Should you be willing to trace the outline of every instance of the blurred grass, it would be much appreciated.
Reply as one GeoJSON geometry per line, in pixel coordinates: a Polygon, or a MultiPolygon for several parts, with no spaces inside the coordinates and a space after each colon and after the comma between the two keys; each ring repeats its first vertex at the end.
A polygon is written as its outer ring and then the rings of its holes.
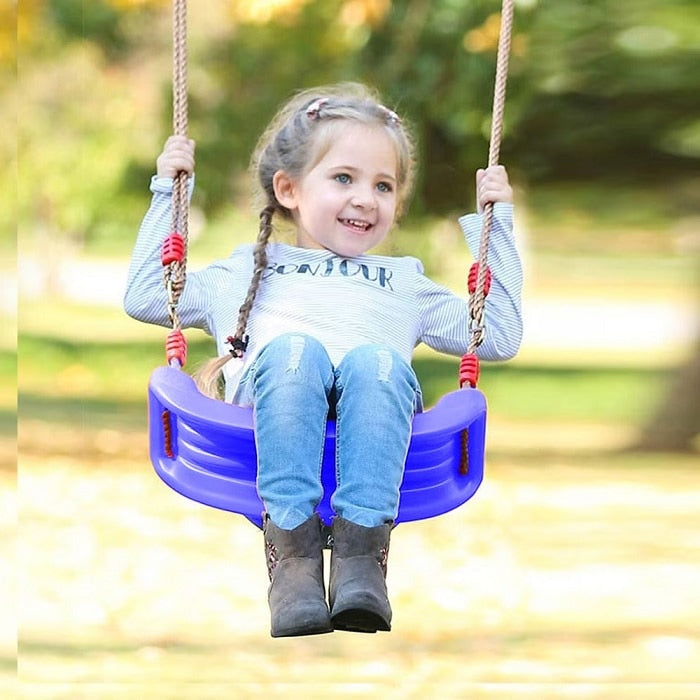
{"type": "Polygon", "coordinates": [[[0,350],[0,434],[7,435],[15,431],[16,426],[17,374],[17,357],[15,351],[0,350]]]}
{"type": "MultiPolygon", "coordinates": [[[[17,459],[17,445],[16,441],[17,427],[17,357],[15,351],[2,348],[0,352],[0,471],[14,475],[16,471],[17,459]]],[[[8,505],[7,510],[11,511],[15,510],[8,505]]],[[[3,487],[0,483],[0,493],[3,487]]]]}
{"type": "MultiPolygon", "coordinates": [[[[153,368],[163,363],[163,350],[158,342],[116,342],[71,340],[45,336],[22,335],[19,344],[19,407],[22,416],[68,424],[87,416],[93,423],[112,424],[117,428],[137,425],[143,414],[146,383],[153,368]]],[[[493,363],[483,370],[479,388],[487,395],[493,411],[502,418],[512,420],[544,421],[551,420],[633,425],[644,419],[661,393],[670,374],[669,369],[610,367],[553,367],[493,363]]],[[[418,356],[414,363],[423,387],[426,405],[430,406],[442,395],[457,388],[458,360],[431,353],[418,356]]],[[[194,368],[212,352],[211,341],[201,339],[190,341],[188,365],[194,368]]]]}
{"type": "Polygon", "coordinates": [[[539,248],[559,247],[574,242],[573,250],[580,250],[593,244],[598,252],[619,253],[636,256],[644,255],[649,249],[649,242],[656,238],[654,246],[658,249],[668,248],[672,242],[662,236],[650,236],[649,232],[657,233],[669,230],[679,218],[692,214],[695,206],[694,183],[690,179],[685,185],[670,188],[663,183],[653,186],[641,186],[639,182],[620,183],[606,186],[596,179],[586,181],[559,183],[540,183],[526,190],[528,207],[543,232],[559,231],[560,238],[553,241],[548,235],[536,239],[539,248]],[[647,241],[647,245],[625,250],[619,247],[619,241],[612,233],[636,235],[638,241],[647,241]]]}

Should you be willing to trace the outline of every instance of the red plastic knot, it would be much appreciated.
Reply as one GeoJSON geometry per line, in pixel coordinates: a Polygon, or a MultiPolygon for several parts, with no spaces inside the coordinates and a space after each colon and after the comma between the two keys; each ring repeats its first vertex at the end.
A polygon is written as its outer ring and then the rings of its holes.
{"type": "Polygon", "coordinates": [[[187,355],[187,342],[181,330],[172,330],[168,335],[166,342],[166,359],[169,365],[173,359],[177,360],[182,368],[185,364],[187,355]]]}
{"type": "MultiPolygon", "coordinates": [[[[468,281],[468,289],[470,294],[476,293],[476,288],[479,269],[479,262],[474,262],[469,270],[468,281]]],[[[486,270],[486,274],[484,282],[484,295],[487,295],[490,289],[492,278],[491,268],[487,266],[486,270]]]]}
{"type": "Polygon", "coordinates": [[[178,231],[173,231],[167,236],[162,245],[161,254],[161,262],[164,267],[174,262],[183,262],[185,253],[185,242],[183,237],[178,231]]]}
{"type": "Polygon", "coordinates": [[[459,375],[459,384],[461,388],[467,383],[474,389],[477,385],[480,371],[479,360],[475,354],[471,353],[466,353],[462,358],[460,362],[459,375]]]}

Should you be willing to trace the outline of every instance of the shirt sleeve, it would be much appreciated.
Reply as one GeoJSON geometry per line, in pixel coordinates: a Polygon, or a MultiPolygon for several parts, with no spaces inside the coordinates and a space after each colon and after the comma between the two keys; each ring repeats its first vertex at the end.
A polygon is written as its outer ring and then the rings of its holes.
{"type": "MultiPolygon", "coordinates": [[[[163,279],[163,269],[161,261],[161,249],[164,239],[169,235],[171,226],[171,209],[172,179],[153,176],[150,187],[153,194],[151,204],[141,224],[132,254],[124,298],[124,308],[127,314],[140,321],[169,327],[168,298],[163,279]]],[[[178,302],[177,310],[183,327],[200,328],[211,334],[209,315],[213,287],[207,280],[216,264],[202,271],[188,273],[184,290],[178,302]]],[[[190,197],[194,186],[194,178],[190,178],[189,188],[190,197]]]]}
{"type": "MultiPolygon", "coordinates": [[[[484,340],[475,352],[483,360],[509,360],[517,354],[522,340],[522,268],[513,233],[513,207],[507,203],[497,203],[494,207],[488,261],[492,274],[492,284],[484,305],[484,340]]],[[[468,349],[470,320],[467,297],[458,297],[450,290],[433,282],[424,276],[419,276],[417,297],[421,319],[421,340],[438,351],[456,355],[462,355],[468,349]]],[[[482,220],[482,215],[472,214],[462,217],[459,221],[469,248],[474,258],[478,257],[482,220]]]]}

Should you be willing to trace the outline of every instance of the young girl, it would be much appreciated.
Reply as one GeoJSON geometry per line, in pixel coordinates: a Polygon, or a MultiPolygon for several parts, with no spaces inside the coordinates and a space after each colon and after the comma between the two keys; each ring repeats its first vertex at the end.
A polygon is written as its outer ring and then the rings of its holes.
{"type": "MultiPolygon", "coordinates": [[[[352,84],[303,91],[282,108],[261,140],[252,161],[264,196],[257,244],[243,246],[203,270],[189,274],[178,308],[183,327],[199,327],[215,337],[220,355],[207,380],[223,368],[226,400],[254,408],[258,462],[258,490],[265,507],[264,538],[270,584],[268,593],[272,637],[325,633],[335,629],[368,632],[389,630],[392,614],[385,581],[390,534],[397,509],[413,414],[421,408],[421,391],[410,360],[418,342],[447,353],[462,355],[470,342],[467,301],[425,277],[419,260],[367,254],[386,238],[406,204],[414,174],[413,146],[402,120],[362,86],[352,84]],[[322,525],[314,510],[322,496],[320,472],[328,412],[337,419],[337,489],[331,498],[334,511],[328,605],[325,598],[322,525]],[[270,242],[274,216],[291,222],[297,231],[294,245],[270,242]]],[[[485,331],[478,355],[487,360],[506,360],[516,355],[521,339],[521,267],[512,232],[512,192],[504,167],[496,166],[476,173],[478,208],[495,201],[490,257],[493,279],[485,307],[485,331]]],[[[168,325],[159,246],[169,231],[172,178],[180,171],[194,171],[194,141],[173,135],[164,146],[151,187],[154,197],[140,229],[133,255],[125,298],[125,310],[140,321],[168,325]]],[[[460,220],[470,250],[477,255],[482,218],[476,213],[460,220]]]]}

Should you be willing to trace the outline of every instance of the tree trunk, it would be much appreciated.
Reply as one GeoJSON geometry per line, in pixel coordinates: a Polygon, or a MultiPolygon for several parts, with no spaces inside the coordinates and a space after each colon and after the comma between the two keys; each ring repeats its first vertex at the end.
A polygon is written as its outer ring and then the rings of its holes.
{"type": "Polygon", "coordinates": [[[697,450],[696,438],[700,432],[700,342],[698,342],[692,355],[687,362],[678,369],[667,394],[644,429],[643,434],[632,449],[646,451],[692,452],[697,450]]]}

